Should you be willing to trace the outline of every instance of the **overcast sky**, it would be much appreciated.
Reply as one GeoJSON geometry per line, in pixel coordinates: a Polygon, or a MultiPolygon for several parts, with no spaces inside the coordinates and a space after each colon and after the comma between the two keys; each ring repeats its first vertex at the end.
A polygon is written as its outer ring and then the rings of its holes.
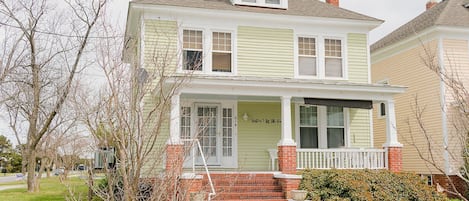
{"type": "MultiPolygon", "coordinates": [[[[340,7],[351,10],[363,14],[386,21],[381,25],[370,33],[370,42],[373,43],[383,37],[387,34],[415,17],[425,11],[425,5],[430,0],[340,0],[340,7]]],[[[112,7],[110,9],[113,19],[121,23],[123,28],[127,14],[128,0],[114,0],[112,7]]],[[[6,135],[16,145],[13,134],[9,131],[8,126],[7,119],[0,118],[0,134],[6,135]]],[[[294,1],[296,0],[289,0],[294,1]]]]}

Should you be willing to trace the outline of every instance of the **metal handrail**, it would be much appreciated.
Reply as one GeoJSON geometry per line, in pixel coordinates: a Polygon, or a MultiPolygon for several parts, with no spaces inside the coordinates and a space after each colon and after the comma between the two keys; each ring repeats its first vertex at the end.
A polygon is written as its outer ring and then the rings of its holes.
{"type": "MultiPolygon", "coordinates": [[[[202,158],[202,159],[207,177],[210,185],[211,191],[208,195],[208,201],[210,201],[212,197],[216,195],[216,193],[208,167],[204,154],[202,148],[198,139],[184,139],[181,141],[186,142],[195,142],[202,158]]],[[[192,155],[192,168],[194,175],[195,173],[195,162],[196,156],[195,151],[192,155]]]]}

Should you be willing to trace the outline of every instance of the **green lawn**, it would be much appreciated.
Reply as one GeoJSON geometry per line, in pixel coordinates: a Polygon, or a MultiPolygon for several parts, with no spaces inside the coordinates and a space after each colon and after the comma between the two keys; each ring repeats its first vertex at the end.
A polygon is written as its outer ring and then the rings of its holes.
{"type": "MultiPolygon", "coordinates": [[[[12,189],[8,190],[0,191],[0,200],[5,201],[15,201],[19,200],[24,201],[64,201],[66,196],[70,197],[69,191],[66,185],[70,187],[74,193],[76,198],[82,198],[78,200],[86,200],[87,190],[88,189],[85,183],[85,181],[78,178],[77,177],[71,178],[63,183],[60,182],[58,177],[53,177],[49,178],[45,178],[41,179],[40,184],[40,192],[36,193],[28,193],[26,189],[12,189]]],[[[9,183],[9,185],[25,184],[25,180],[16,182],[9,183]]]]}

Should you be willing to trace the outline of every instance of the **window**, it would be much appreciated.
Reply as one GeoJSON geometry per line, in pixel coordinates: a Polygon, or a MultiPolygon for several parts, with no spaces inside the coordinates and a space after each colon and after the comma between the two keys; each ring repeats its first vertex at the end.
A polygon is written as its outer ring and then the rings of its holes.
{"type": "Polygon", "coordinates": [[[343,77],[342,55],[342,47],[341,40],[333,39],[325,39],[325,76],[328,77],[343,77]]]}
{"type": "Polygon", "coordinates": [[[345,137],[346,133],[345,118],[345,111],[343,107],[326,106],[315,106],[303,105],[299,107],[299,125],[298,132],[299,136],[297,138],[300,148],[340,148],[345,146],[345,137]]]}
{"type": "Polygon", "coordinates": [[[315,38],[311,38],[299,37],[298,40],[298,55],[299,55],[298,59],[299,75],[304,76],[316,76],[317,74],[317,68],[316,47],[316,42],[315,38]]]}
{"type": "Polygon", "coordinates": [[[213,32],[212,37],[212,71],[215,72],[232,72],[232,50],[231,33],[213,32]]]}
{"type": "Polygon", "coordinates": [[[341,107],[327,107],[327,142],[328,148],[339,148],[345,146],[345,136],[344,117],[343,108],[341,107]]]}
{"type": "Polygon", "coordinates": [[[386,107],[385,103],[380,103],[379,112],[379,117],[385,117],[386,115],[386,107]]]}
{"type": "Polygon", "coordinates": [[[222,125],[223,133],[223,156],[232,156],[233,154],[233,143],[232,145],[233,139],[233,119],[232,108],[223,108],[223,115],[222,117],[223,121],[222,125]]]}
{"type": "Polygon", "coordinates": [[[317,114],[317,107],[313,106],[300,106],[300,147],[303,148],[318,148],[318,135],[317,114]]]}
{"type": "Polygon", "coordinates": [[[183,30],[183,70],[194,70],[201,71],[203,66],[202,67],[203,61],[203,33],[202,31],[192,30],[183,30]]]}

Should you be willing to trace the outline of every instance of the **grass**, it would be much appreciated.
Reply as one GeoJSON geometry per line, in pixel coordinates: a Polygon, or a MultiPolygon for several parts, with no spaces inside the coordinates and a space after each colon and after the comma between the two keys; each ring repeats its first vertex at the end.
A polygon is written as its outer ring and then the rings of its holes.
{"type": "MultiPolygon", "coordinates": [[[[0,196],[2,201],[14,201],[18,200],[25,201],[63,201],[67,197],[71,197],[67,185],[72,189],[76,198],[80,200],[85,200],[87,193],[87,187],[84,180],[77,177],[70,178],[62,183],[60,181],[58,177],[52,177],[50,178],[44,178],[40,180],[40,192],[34,193],[28,193],[26,189],[13,189],[5,190],[0,192],[0,196]]],[[[10,185],[25,184],[25,181],[20,181],[16,182],[7,183],[10,185]]]]}

